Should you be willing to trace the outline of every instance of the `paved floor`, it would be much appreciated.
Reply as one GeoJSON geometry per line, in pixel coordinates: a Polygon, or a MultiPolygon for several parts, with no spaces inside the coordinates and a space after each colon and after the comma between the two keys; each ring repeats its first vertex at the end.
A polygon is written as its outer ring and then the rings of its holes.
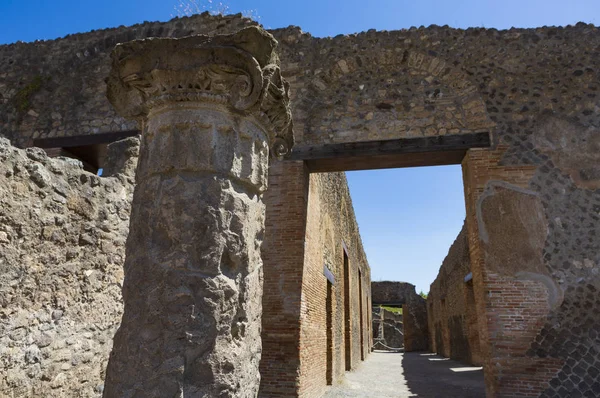
{"type": "Polygon", "coordinates": [[[342,385],[331,387],[322,398],[345,398],[349,397],[372,398],[400,398],[411,397],[434,398],[485,398],[485,388],[482,368],[476,368],[429,353],[396,353],[376,351],[355,371],[346,372],[346,378],[342,385]]]}

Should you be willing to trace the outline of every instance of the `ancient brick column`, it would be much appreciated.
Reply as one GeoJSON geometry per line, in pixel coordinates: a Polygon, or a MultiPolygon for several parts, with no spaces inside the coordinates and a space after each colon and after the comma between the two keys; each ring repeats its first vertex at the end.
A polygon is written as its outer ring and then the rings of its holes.
{"type": "Polygon", "coordinates": [[[107,370],[104,397],[256,397],[259,385],[262,266],[260,249],[264,232],[264,206],[261,194],[266,190],[269,156],[283,154],[293,143],[286,83],[282,81],[274,49],[277,43],[273,37],[261,29],[253,27],[228,36],[197,36],[180,39],[147,39],[118,45],[113,54],[113,68],[108,81],[108,98],[122,116],[139,119],[143,130],[126,256],[123,292],[125,307],[122,323],[116,335],[107,370]]]}

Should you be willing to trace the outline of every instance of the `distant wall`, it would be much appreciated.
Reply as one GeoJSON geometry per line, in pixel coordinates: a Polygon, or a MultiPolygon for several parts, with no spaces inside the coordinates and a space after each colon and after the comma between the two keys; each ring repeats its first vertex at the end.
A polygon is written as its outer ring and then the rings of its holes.
{"type": "Polygon", "coordinates": [[[406,352],[415,351],[425,351],[429,349],[428,336],[427,310],[425,300],[419,296],[403,306],[404,332],[404,347],[406,352]]]}
{"type": "Polygon", "coordinates": [[[378,281],[376,282],[372,282],[372,299],[374,304],[401,305],[409,301],[412,297],[417,295],[415,285],[406,282],[384,281],[378,281]]]}
{"type": "Polygon", "coordinates": [[[372,295],[372,301],[374,305],[381,304],[402,305],[403,310],[404,344],[405,351],[419,351],[428,349],[428,333],[427,308],[424,299],[416,293],[416,289],[414,285],[406,282],[377,281],[371,283],[372,295]]]}

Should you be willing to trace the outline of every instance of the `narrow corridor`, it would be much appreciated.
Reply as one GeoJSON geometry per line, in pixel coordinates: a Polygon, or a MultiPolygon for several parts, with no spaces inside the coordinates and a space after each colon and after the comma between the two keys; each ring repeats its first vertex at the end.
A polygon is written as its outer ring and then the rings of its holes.
{"type": "Polygon", "coordinates": [[[400,398],[411,397],[434,398],[485,398],[485,388],[482,368],[473,367],[430,353],[417,352],[403,353],[396,353],[380,351],[375,351],[368,358],[356,371],[347,372],[343,384],[329,388],[323,398],[344,398],[348,397],[367,398],[400,398]]]}

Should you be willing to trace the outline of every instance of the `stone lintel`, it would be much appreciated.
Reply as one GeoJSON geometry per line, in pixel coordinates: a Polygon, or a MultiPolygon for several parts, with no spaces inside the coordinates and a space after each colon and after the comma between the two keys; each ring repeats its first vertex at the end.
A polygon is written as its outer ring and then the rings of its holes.
{"type": "Polygon", "coordinates": [[[473,132],[475,133],[441,136],[406,138],[391,140],[352,142],[312,146],[305,145],[295,148],[285,156],[285,160],[295,161],[304,160],[311,172],[332,172],[341,171],[409,167],[441,165],[460,164],[468,149],[475,148],[485,148],[491,146],[490,132],[473,132]]]}

